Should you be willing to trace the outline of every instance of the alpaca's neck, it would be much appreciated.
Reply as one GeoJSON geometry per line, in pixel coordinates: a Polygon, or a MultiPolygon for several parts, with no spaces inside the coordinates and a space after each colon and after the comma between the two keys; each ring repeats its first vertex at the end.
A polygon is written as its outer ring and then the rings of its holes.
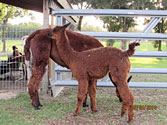
{"type": "Polygon", "coordinates": [[[69,40],[66,34],[66,31],[62,32],[64,33],[61,33],[59,40],[59,41],[56,42],[58,50],[59,53],[61,57],[67,66],[70,66],[71,62],[74,62],[72,61],[76,58],[77,52],[76,52],[71,48],[69,40]]]}

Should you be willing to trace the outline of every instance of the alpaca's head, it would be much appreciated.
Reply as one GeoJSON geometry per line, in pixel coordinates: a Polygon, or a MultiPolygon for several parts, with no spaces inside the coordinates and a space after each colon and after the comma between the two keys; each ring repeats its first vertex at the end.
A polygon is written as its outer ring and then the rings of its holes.
{"type": "Polygon", "coordinates": [[[56,41],[60,41],[59,40],[62,36],[62,35],[67,27],[71,24],[69,23],[67,24],[66,24],[62,26],[57,26],[52,29],[48,34],[48,38],[49,37],[56,40],[56,41]]]}

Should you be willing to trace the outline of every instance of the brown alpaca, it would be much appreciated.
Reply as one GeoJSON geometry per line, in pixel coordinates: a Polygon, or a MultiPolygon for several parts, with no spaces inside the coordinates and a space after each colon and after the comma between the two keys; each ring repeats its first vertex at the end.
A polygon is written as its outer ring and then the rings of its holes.
{"type": "MultiPolygon", "coordinates": [[[[34,32],[27,38],[26,43],[24,47],[25,58],[25,62],[27,66],[28,73],[29,85],[28,83],[29,94],[32,100],[32,105],[36,108],[34,109],[39,109],[40,106],[42,106],[39,101],[38,92],[38,90],[40,86],[41,81],[46,69],[45,68],[47,65],[49,61],[49,57],[55,62],[64,67],[67,67],[68,69],[68,65],[65,63],[64,62],[59,55],[56,44],[55,40],[50,40],[52,39],[48,38],[48,32],[52,30],[49,28],[47,29],[38,30],[34,32]],[[32,69],[32,65],[33,67],[33,71],[30,70],[32,69]],[[31,75],[31,71],[32,72],[32,77],[31,75]]],[[[75,50],[78,51],[82,51],[94,48],[103,47],[103,46],[96,38],[89,36],[84,35],[67,30],[67,34],[71,42],[70,43],[71,47],[75,50]]],[[[86,100],[85,103],[86,105],[86,100]]]]}
{"type": "Polygon", "coordinates": [[[67,24],[63,26],[57,26],[48,34],[51,38],[56,40],[56,44],[60,55],[62,59],[69,67],[71,69],[74,76],[78,81],[78,94],[77,96],[78,100],[77,105],[74,116],[80,114],[80,110],[86,94],[88,90],[88,92],[90,96],[91,102],[91,106],[92,112],[96,112],[97,111],[96,106],[96,87],[97,79],[103,78],[109,71],[116,86],[123,101],[121,115],[122,117],[125,113],[127,109],[128,111],[128,123],[132,121],[134,113],[133,114],[133,109],[134,97],[132,93],[129,88],[127,81],[130,69],[130,62],[128,57],[133,55],[135,50],[134,48],[140,44],[135,42],[130,44],[129,45],[129,49],[126,51],[124,51],[114,47],[103,47],[95,49],[93,49],[81,52],[78,52],[72,49],[69,44],[69,40],[66,33],[65,29],[70,24],[67,24]],[[91,83],[88,81],[92,81],[91,83]]]}
{"type": "MultiPolygon", "coordinates": [[[[36,92],[37,94],[35,94],[31,95],[30,94],[32,101],[32,105],[36,108],[34,109],[39,109],[39,106],[42,106],[39,101],[38,95],[37,91],[36,89],[40,87],[40,83],[45,72],[45,68],[48,63],[49,57],[54,61],[60,65],[68,68],[68,67],[69,66],[64,63],[59,55],[56,44],[55,40],[50,40],[52,39],[48,38],[48,32],[52,30],[49,28],[46,29],[38,30],[34,32],[27,38],[26,43],[24,47],[25,58],[25,62],[27,67],[27,71],[26,69],[28,75],[26,78],[30,79],[30,76],[31,78],[31,82],[28,83],[30,83],[29,86],[31,86],[32,90],[36,92]],[[34,70],[32,72],[31,70],[33,66],[34,70]],[[32,77],[31,76],[31,74],[33,74],[32,77]],[[34,95],[36,96],[34,97],[33,95],[34,95]],[[32,59],[33,57],[33,61],[32,59]]],[[[103,47],[103,46],[96,38],[89,36],[84,35],[67,30],[67,36],[69,37],[70,41],[70,46],[75,50],[79,52],[81,51],[88,50],[94,48],[103,47]]],[[[83,107],[87,107],[88,106],[86,103],[86,97],[85,100],[83,104],[83,107]]],[[[119,92],[117,90],[117,86],[116,88],[116,92],[118,96],[119,95],[119,92]]],[[[117,97],[120,99],[118,100],[122,100],[120,96],[117,97]]]]}

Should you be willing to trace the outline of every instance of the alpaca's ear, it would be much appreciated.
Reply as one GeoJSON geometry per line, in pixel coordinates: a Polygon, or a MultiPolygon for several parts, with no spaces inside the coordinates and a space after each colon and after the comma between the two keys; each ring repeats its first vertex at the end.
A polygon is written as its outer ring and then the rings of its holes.
{"type": "Polygon", "coordinates": [[[71,23],[66,23],[68,24],[63,25],[62,28],[63,32],[71,23]]]}

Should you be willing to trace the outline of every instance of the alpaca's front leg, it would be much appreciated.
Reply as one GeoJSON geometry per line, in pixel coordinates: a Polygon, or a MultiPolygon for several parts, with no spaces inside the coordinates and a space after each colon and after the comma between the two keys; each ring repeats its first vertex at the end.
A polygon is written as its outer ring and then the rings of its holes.
{"type": "Polygon", "coordinates": [[[76,116],[80,114],[80,112],[84,99],[85,99],[88,87],[88,80],[86,79],[81,79],[83,80],[78,80],[78,94],[77,98],[78,100],[77,104],[77,108],[76,108],[74,116],[76,116]]]}
{"type": "Polygon", "coordinates": [[[91,109],[93,113],[96,112],[97,112],[96,103],[96,87],[97,81],[95,78],[93,81],[92,79],[89,85],[88,90],[91,102],[91,109]]]}
{"type": "Polygon", "coordinates": [[[45,64],[44,67],[42,64],[41,67],[34,67],[33,70],[32,77],[31,75],[30,81],[28,85],[28,91],[32,101],[32,105],[33,105],[35,109],[41,109],[39,108],[43,105],[40,104],[38,93],[38,89],[39,89],[42,78],[46,70],[45,68],[45,64]]]}

